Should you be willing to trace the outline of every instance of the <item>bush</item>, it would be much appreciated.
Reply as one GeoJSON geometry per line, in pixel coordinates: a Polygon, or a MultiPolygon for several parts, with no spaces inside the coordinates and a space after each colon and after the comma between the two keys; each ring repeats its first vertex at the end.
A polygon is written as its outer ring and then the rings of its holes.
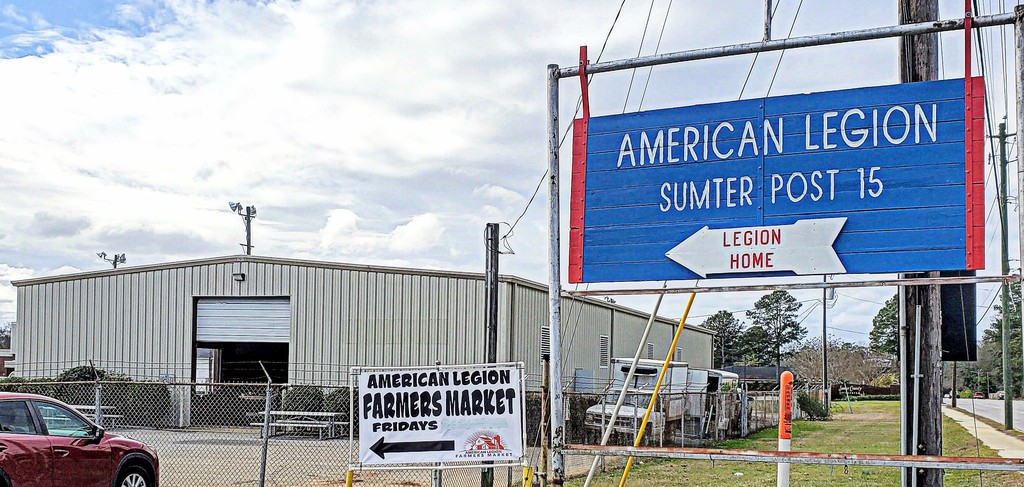
{"type": "MultiPolygon", "coordinates": [[[[326,412],[345,413],[349,412],[351,402],[349,392],[349,388],[345,387],[337,388],[324,396],[324,409],[326,412]]],[[[359,395],[357,391],[355,395],[359,395]]]]}
{"type": "Polygon", "coordinates": [[[797,402],[800,409],[807,417],[807,419],[814,421],[819,420],[828,420],[830,416],[829,411],[824,407],[823,403],[816,398],[804,392],[799,392],[797,396],[797,402]]]}
{"type": "Polygon", "coordinates": [[[870,385],[875,386],[885,387],[890,386],[899,382],[899,378],[897,374],[893,373],[889,373],[887,374],[883,374],[870,381],[870,385]]]}
{"type": "Polygon", "coordinates": [[[122,422],[127,425],[160,428],[172,426],[174,416],[172,395],[170,389],[166,384],[155,382],[117,382],[102,384],[103,404],[117,408],[110,413],[124,416],[122,422]]]}
{"type": "Polygon", "coordinates": [[[0,391],[9,392],[35,394],[52,397],[56,397],[56,392],[57,386],[48,384],[53,379],[39,378],[7,377],[0,381],[0,391]]]}
{"type": "Polygon", "coordinates": [[[958,397],[962,399],[968,399],[973,397],[973,392],[969,389],[965,389],[958,394],[958,397]]]}
{"type": "MultiPolygon", "coordinates": [[[[210,392],[206,394],[193,394],[191,400],[191,418],[193,426],[247,426],[253,422],[261,422],[265,404],[265,397],[266,389],[262,386],[232,386],[225,385],[221,386],[211,386],[210,392]]],[[[277,410],[280,403],[279,389],[274,389],[272,393],[271,408],[277,410]]]]}
{"type": "Polygon", "coordinates": [[[316,386],[302,385],[289,387],[283,394],[282,401],[282,409],[289,411],[299,411],[320,412],[324,410],[325,398],[322,389],[316,386]]]}
{"type": "Polygon", "coordinates": [[[89,366],[78,366],[66,370],[53,379],[56,382],[65,383],[82,382],[78,384],[61,384],[55,388],[53,397],[68,404],[77,405],[90,405],[95,403],[95,384],[85,384],[84,382],[93,383],[97,377],[102,381],[131,381],[127,376],[109,373],[102,369],[94,369],[89,366]]]}
{"type": "MultiPolygon", "coordinates": [[[[346,387],[342,387],[333,390],[324,397],[324,408],[325,412],[344,413],[344,416],[337,420],[346,424],[351,416],[351,438],[358,438],[359,418],[359,414],[349,414],[351,406],[350,399],[350,389],[346,387]]],[[[358,397],[358,389],[353,391],[358,397]]]]}
{"type": "Polygon", "coordinates": [[[849,398],[852,401],[899,401],[901,397],[897,394],[893,394],[889,395],[875,395],[853,396],[849,398]]]}

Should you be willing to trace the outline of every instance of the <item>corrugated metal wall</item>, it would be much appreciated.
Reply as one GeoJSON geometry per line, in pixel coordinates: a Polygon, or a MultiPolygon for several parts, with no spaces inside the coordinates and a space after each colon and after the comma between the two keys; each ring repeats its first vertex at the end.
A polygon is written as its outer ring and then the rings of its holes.
{"type": "MultiPolygon", "coordinates": [[[[27,281],[18,287],[18,324],[13,338],[18,374],[26,376],[50,376],[94,358],[102,367],[145,378],[191,379],[195,302],[198,297],[289,297],[291,326],[289,380],[293,382],[346,382],[350,365],[383,366],[472,363],[484,360],[484,285],[482,277],[474,274],[432,273],[241,257],[137,269],[130,268],[69,278],[27,281]],[[243,282],[232,279],[234,273],[245,273],[243,282]]],[[[577,366],[598,373],[598,335],[611,335],[614,322],[613,356],[631,356],[647,317],[598,302],[562,298],[564,375],[568,380],[577,366]]],[[[547,288],[516,279],[504,279],[499,290],[499,360],[523,360],[531,377],[540,377],[540,328],[548,324],[547,288]]],[[[696,366],[710,366],[711,335],[692,332],[684,336],[685,360],[696,366]],[[696,359],[697,353],[707,357],[704,363],[696,359]]],[[[672,325],[661,322],[655,335],[662,357],[671,339],[672,325]]]]}

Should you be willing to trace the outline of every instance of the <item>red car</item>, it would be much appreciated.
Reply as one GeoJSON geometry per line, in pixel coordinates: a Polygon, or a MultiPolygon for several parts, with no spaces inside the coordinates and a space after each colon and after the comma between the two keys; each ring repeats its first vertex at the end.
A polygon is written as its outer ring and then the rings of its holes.
{"type": "Polygon", "coordinates": [[[0,487],[156,487],[159,479],[159,464],[155,452],[141,442],[109,434],[74,409],[55,399],[38,395],[0,392],[0,487]]]}

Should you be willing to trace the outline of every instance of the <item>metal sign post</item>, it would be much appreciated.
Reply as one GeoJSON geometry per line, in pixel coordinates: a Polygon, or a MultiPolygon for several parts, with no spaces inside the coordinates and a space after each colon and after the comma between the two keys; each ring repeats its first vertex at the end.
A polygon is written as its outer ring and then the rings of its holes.
{"type": "MultiPolygon", "coordinates": [[[[1024,121],[1024,7],[1018,5],[1014,11],[1015,54],[1016,64],[1016,108],[1017,134],[1024,133],[1021,125],[1024,121]]],[[[1024,264],[1024,211],[1018,210],[1019,226],[1019,240],[1020,262],[1024,264]]],[[[1018,156],[1018,201],[1024,201],[1024,165],[1018,156]]],[[[1022,322],[1020,324],[1024,329],[1024,313],[1021,313],[1022,322]]],[[[1024,352],[1024,341],[1022,341],[1022,352],[1024,352]]],[[[1010,395],[1010,391],[1005,391],[1005,394],[1010,395]]],[[[1024,286],[1020,286],[1023,294],[1024,286]]]]}
{"type": "Polygon", "coordinates": [[[565,474],[563,450],[564,442],[564,416],[562,404],[561,318],[560,313],[561,286],[560,267],[559,151],[559,86],[560,70],[556,64],[548,65],[548,90],[547,99],[549,115],[548,122],[549,202],[549,293],[550,340],[551,356],[549,370],[551,388],[550,399],[550,438],[551,448],[548,474],[551,485],[558,487],[563,484],[565,474]]]}

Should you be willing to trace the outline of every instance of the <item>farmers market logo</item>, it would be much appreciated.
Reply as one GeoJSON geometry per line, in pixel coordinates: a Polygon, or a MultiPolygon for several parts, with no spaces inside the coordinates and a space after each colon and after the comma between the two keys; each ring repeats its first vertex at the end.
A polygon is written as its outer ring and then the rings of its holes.
{"type": "Polygon", "coordinates": [[[492,431],[483,430],[475,432],[468,437],[464,445],[463,452],[457,457],[469,459],[480,458],[512,457],[511,452],[509,452],[500,435],[492,431]]]}

